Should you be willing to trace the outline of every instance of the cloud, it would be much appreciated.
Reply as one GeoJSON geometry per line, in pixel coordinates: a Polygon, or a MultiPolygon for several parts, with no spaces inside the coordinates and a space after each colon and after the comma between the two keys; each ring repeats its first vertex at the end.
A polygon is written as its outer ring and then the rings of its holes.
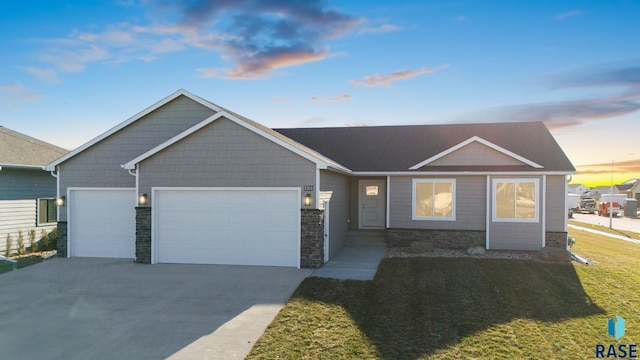
{"type": "Polygon", "coordinates": [[[579,10],[575,10],[571,11],[559,14],[555,16],[555,20],[559,21],[564,20],[568,18],[577,16],[583,13],[583,11],[579,10]]]}
{"type": "Polygon", "coordinates": [[[195,27],[201,31],[208,29],[213,25],[218,25],[226,36],[209,43],[209,47],[222,51],[222,58],[234,63],[236,67],[216,71],[216,76],[232,79],[245,79],[262,78],[271,74],[274,70],[321,60],[331,57],[326,43],[330,39],[343,36],[353,31],[364,20],[334,10],[326,9],[323,1],[318,0],[293,2],[282,0],[261,1],[257,0],[219,1],[196,1],[185,2],[167,2],[166,6],[179,14],[181,26],[195,27]]]}
{"type": "MultiPolygon", "coordinates": [[[[364,20],[326,7],[325,2],[320,0],[304,1],[269,0],[205,1],[150,0],[137,2],[125,1],[122,6],[142,6],[151,14],[152,22],[148,24],[136,24],[125,22],[110,25],[103,30],[91,32],[75,30],[64,38],[36,39],[45,45],[39,59],[60,72],[82,72],[89,63],[118,63],[130,61],[153,61],[164,54],[193,48],[220,53],[221,59],[232,64],[229,68],[205,67],[195,70],[204,77],[219,77],[231,79],[251,79],[268,77],[275,70],[325,59],[338,55],[329,52],[328,40],[353,33],[364,20]]],[[[391,31],[384,24],[379,31],[391,31]]]]}
{"type": "Polygon", "coordinates": [[[52,84],[56,84],[60,82],[60,79],[57,72],[51,69],[45,69],[34,67],[25,67],[19,66],[18,68],[40,79],[52,84]]]}
{"type": "Polygon", "coordinates": [[[519,122],[544,121],[550,129],[554,129],[579,125],[589,122],[625,115],[640,110],[640,91],[614,97],[593,99],[537,103],[516,105],[504,107],[474,114],[474,118],[490,122],[519,122]]]}
{"type": "Polygon", "coordinates": [[[640,159],[634,159],[617,162],[600,163],[594,164],[588,164],[575,166],[579,175],[591,175],[612,174],[612,164],[613,166],[613,173],[640,173],[640,159]]]}
{"type": "Polygon", "coordinates": [[[355,85],[368,86],[366,87],[387,86],[391,86],[392,82],[400,80],[405,80],[446,68],[448,67],[448,65],[444,65],[436,69],[429,68],[425,67],[415,70],[405,70],[394,72],[390,74],[386,75],[375,74],[375,75],[366,76],[361,80],[351,80],[350,82],[355,85]]]}
{"type": "Polygon", "coordinates": [[[352,96],[347,94],[343,94],[335,97],[321,98],[313,96],[314,97],[310,97],[310,100],[314,102],[340,102],[349,100],[353,97],[352,96]]]}
{"type": "Polygon", "coordinates": [[[375,33],[373,34],[382,33],[388,33],[398,31],[402,29],[401,27],[393,24],[382,24],[382,25],[375,27],[370,27],[364,28],[359,32],[362,33],[375,33]]]}
{"type": "Polygon", "coordinates": [[[4,106],[15,106],[16,103],[33,102],[41,99],[42,97],[40,94],[20,84],[2,84],[0,87],[0,104],[4,106]]]}
{"type": "Polygon", "coordinates": [[[640,65],[630,64],[631,65],[607,64],[587,67],[563,73],[555,76],[551,82],[552,88],[598,87],[599,86],[617,86],[640,87],[640,65]]]}

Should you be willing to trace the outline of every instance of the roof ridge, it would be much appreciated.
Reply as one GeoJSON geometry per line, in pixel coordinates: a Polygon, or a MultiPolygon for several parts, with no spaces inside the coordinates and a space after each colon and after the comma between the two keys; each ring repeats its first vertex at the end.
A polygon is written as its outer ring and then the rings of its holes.
{"type": "Polygon", "coordinates": [[[16,131],[0,125],[0,127],[4,130],[0,130],[0,132],[4,133],[5,135],[13,137],[17,140],[31,144],[40,146],[48,148],[50,150],[64,154],[68,152],[68,150],[50,143],[44,141],[30,136],[16,131]]]}

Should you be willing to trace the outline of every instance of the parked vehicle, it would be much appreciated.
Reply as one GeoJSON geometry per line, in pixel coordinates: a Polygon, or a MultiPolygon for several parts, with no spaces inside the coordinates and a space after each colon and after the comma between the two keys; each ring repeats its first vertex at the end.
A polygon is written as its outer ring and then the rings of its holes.
{"type": "Polygon", "coordinates": [[[579,210],[577,210],[581,213],[587,213],[596,214],[598,210],[597,206],[596,201],[594,198],[590,197],[582,197],[580,200],[579,210]]]}
{"type": "Polygon", "coordinates": [[[624,208],[626,201],[627,195],[625,194],[601,194],[600,197],[600,201],[604,203],[605,202],[616,202],[619,204],[621,208],[624,208]]]}
{"type": "Polygon", "coordinates": [[[620,211],[620,204],[616,202],[603,202],[598,205],[598,214],[601,216],[609,216],[611,211],[613,215],[612,216],[617,217],[620,211]]]}
{"type": "Polygon", "coordinates": [[[581,195],[568,193],[567,196],[566,205],[567,203],[568,217],[572,218],[574,213],[578,212],[580,207],[580,196],[581,195]]]}

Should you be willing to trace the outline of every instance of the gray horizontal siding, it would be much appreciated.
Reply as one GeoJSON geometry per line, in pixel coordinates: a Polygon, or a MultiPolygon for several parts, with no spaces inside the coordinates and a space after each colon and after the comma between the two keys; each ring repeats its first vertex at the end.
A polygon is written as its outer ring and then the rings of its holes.
{"type": "Polygon", "coordinates": [[[389,228],[419,229],[462,230],[484,230],[486,226],[486,177],[480,176],[436,177],[423,177],[398,176],[390,178],[389,209],[389,228]],[[412,220],[412,179],[456,179],[456,221],[416,220],[412,220]]]}
{"type": "Polygon", "coordinates": [[[0,200],[18,200],[42,198],[52,198],[56,197],[56,179],[52,176],[50,172],[42,170],[18,169],[4,167],[0,172],[0,200]]]}
{"type": "Polygon", "coordinates": [[[522,165],[522,162],[480,143],[476,142],[473,142],[441,158],[430,163],[426,166],[461,166],[470,165],[475,166],[482,165],[486,166],[505,165],[522,165]]]}
{"type": "MultiPolygon", "coordinates": [[[[98,143],[78,154],[61,165],[60,178],[61,194],[66,194],[67,187],[135,187],[135,178],[120,166],[205,119],[216,112],[184,96],[180,96],[98,143]]],[[[62,211],[60,220],[66,221],[66,211],[62,211]]]]}
{"type": "Polygon", "coordinates": [[[320,175],[320,187],[321,193],[330,193],[329,226],[329,256],[332,257],[344,246],[346,239],[346,235],[349,228],[349,212],[350,207],[349,200],[349,191],[350,185],[348,176],[330,171],[321,170],[320,175]]]}
{"type": "Polygon", "coordinates": [[[151,187],[301,187],[315,184],[316,167],[314,163],[229,120],[221,118],[142,162],[139,166],[139,184],[141,193],[146,193],[151,197],[151,187]]]}
{"type": "Polygon", "coordinates": [[[29,236],[28,232],[33,229],[36,230],[36,239],[39,239],[43,229],[48,232],[54,229],[57,225],[53,224],[42,226],[37,226],[36,217],[37,213],[36,200],[4,200],[0,201],[0,254],[5,255],[6,251],[6,244],[7,234],[11,234],[12,242],[11,252],[16,252],[18,248],[17,240],[19,231],[22,231],[25,247],[29,247],[29,236]]]}
{"type": "Polygon", "coordinates": [[[565,226],[565,220],[567,217],[567,210],[565,204],[566,199],[565,186],[566,181],[565,176],[547,176],[546,185],[546,231],[550,231],[557,232],[566,231],[565,226]]]}

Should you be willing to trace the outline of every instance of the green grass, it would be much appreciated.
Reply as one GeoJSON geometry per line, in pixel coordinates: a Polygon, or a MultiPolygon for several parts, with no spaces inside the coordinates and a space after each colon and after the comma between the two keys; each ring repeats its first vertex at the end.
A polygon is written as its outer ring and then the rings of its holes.
{"type": "Polygon", "coordinates": [[[617,313],[627,321],[626,335],[618,342],[640,343],[640,245],[580,232],[571,234],[578,239],[573,251],[600,261],[598,265],[559,264],[517,260],[436,258],[384,259],[374,281],[366,282],[308,278],[303,282],[252,349],[247,359],[465,359],[483,358],[572,359],[594,358],[594,345],[616,343],[606,332],[606,320],[617,313]]]}
{"type": "Polygon", "coordinates": [[[617,235],[625,236],[633,239],[640,240],[640,233],[625,230],[611,229],[607,226],[595,225],[574,220],[569,220],[568,223],[573,225],[596,230],[612,234],[617,235]]]}

